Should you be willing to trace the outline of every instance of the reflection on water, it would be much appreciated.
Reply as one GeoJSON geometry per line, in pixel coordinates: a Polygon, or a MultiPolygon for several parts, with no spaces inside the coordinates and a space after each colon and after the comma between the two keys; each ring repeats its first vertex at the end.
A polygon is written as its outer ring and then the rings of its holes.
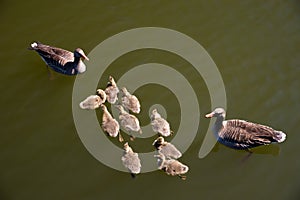
{"type": "MultiPolygon", "coordinates": [[[[245,199],[298,199],[300,182],[297,174],[300,168],[300,161],[298,157],[299,136],[297,132],[299,117],[299,63],[299,4],[295,1],[257,2],[247,2],[234,1],[230,3],[190,1],[186,2],[148,1],[90,2],[62,2],[58,4],[51,1],[1,2],[2,36],[0,40],[2,50],[0,56],[2,63],[1,103],[2,107],[1,123],[4,128],[1,132],[0,149],[0,195],[1,199],[93,199],[140,198],[149,199],[162,188],[163,192],[155,197],[159,199],[175,197],[179,199],[196,196],[203,199],[236,199],[241,197],[245,199]],[[72,50],[79,46],[88,53],[100,42],[113,35],[125,30],[145,26],[156,26],[174,29],[190,36],[205,47],[218,66],[226,87],[228,107],[228,118],[236,117],[269,125],[287,133],[287,140],[281,144],[256,148],[250,158],[242,165],[238,164],[245,153],[227,148],[218,144],[210,154],[202,160],[198,158],[199,149],[210,120],[204,119],[204,114],[211,110],[209,95],[203,79],[185,60],[167,52],[148,50],[129,53],[114,61],[103,76],[114,75],[117,79],[132,67],[144,63],[155,62],[165,64],[174,68],[187,77],[197,94],[200,104],[201,118],[198,133],[192,145],[183,156],[181,161],[190,167],[186,181],[164,175],[159,171],[139,175],[136,180],[132,180],[128,174],[111,169],[94,159],[87,151],[77,135],[72,116],[71,102],[74,77],[58,76],[53,80],[49,80],[47,69],[36,54],[26,49],[30,43],[35,40],[72,50]]],[[[165,107],[172,127],[176,130],[180,121],[178,114],[178,102],[169,100],[168,93],[162,92],[154,98],[154,89],[150,85],[137,89],[137,95],[141,96],[142,108],[141,119],[142,123],[148,124],[148,111],[155,99],[165,107]]],[[[151,138],[142,140],[132,144],[132,148],[147,151],[152,151],[151,138]]],[[[100,80],[99,85],[105,85],[108,80],[100,80]]]]}

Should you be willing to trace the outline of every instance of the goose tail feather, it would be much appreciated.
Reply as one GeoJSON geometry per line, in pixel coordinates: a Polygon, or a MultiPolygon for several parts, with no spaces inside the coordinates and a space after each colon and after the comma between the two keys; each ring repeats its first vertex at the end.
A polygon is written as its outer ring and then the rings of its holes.
{"type": "Polygon", "coordinates": [[[33,42],[29,45],[31,46],[27,48],[30,50],[36,50],[38,46],[40,43],[41,42],[34,41],[36,42],[33,42]]]}
{"type": "Polygon", "coordinates": [[[276,139],[278,143],[280,143],[284,142],[286,138],[286,134],[284,132],[280,131],[276,131],[274,132],[275,134],[275,139],[276,139]]]}

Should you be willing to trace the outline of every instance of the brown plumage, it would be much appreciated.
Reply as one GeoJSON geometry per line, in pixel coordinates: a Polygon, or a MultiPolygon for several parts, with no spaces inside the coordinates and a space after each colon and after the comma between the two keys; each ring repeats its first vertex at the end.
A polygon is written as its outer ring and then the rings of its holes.
{"type": "Polygon", "coordinates": [[[218,117],[213,128],[213,131],[217,138],[218,142],[219,142],[231,148],[238,149],[248,149],[262,145],[268,145],[272,143],[280,143],[284,141],[287,135],[281,131],[274,130],[273,128],[263,125],[242,120],[237,119],[227,120],[225,122],[225,116],[226,114],[224,108],[216,108],[213,112],[206,115],[207,118],[214,117],[218,117]]]}
{"type": "Polygon", "coordinates": [[[177,160],[173,159],[166,159],[164,155],[163,154],[155,155],[155,157],[157,157],[158,170],[159,169],[163,171],[168,175],[174,176],[178,176],[182,179],[185,180],[186,178],[187,177],[182,175],[186,173],[187,173],[189,169],[189,167],[188,166],[183,164],[177,160]]]}
{"type": "Polygon", "coordinates": [[[139,113],[140,111],[140,107],[141,107],[140,103],[138,99],[135,95],[129,93],[127,89],[124,86],[122,89],[121,87],[122,94],[122,98],[121,100],[122,104],[124,107],[125,108],[132,111],[134,113],[139,113]]]}
{"type": "Polygon", "coordinates": [[[80,102],[79,106],[83,109],[92,110],[99,108],[100,105],[104,103],[105,103],[106,99],[106,94],[102,89],[98,89],[96,93],[96,95],[91,95],[89,96],[81,102],[80,102]]]}
{"type": "Polygon", "coordinates": [[[118,121],[112,117],[112,116],[107,109],[107,107],[103,104],[101,104],[101,107],[103,111],[102,120],[102,128],[108,135],[112,137],[117,137],[115,136],[119,135],[119,141],[122,142],[123,142],[123,138],[120,133],[120,127],[118,121]]]}
{"type": "Polygon", "coordinates": [[[105,90],[105,92],[107,96],[107,101],[112,104],[115,104],[117,102],[118,98],[118,96],[119,90],[115,81],[113,77],[111,76],[109,76],[109,81],[107,86],[105,90]]]}

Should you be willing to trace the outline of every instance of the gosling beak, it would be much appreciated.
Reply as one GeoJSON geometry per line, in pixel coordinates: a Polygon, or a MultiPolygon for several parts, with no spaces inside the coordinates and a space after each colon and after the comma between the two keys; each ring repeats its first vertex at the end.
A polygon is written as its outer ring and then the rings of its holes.
{"type": "Polygon", "coordinates": [[[157,141],[157,139],[152,143],[153,147],[157,141]]]}
{"type": "Polygon", "coordinates": [[[206,114],[205,117],[208,118],[212,118],[214,113],[212,112],[213,113],[206,114]]]}

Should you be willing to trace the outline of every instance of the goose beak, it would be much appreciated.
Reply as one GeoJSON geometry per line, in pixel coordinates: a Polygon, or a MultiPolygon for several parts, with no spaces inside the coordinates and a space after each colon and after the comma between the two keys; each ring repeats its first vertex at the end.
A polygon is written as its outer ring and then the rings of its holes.
{"type": "Polygon", "coordinates": [[[84,59],[89,61],[89,58],[82,52],[81,51],[81,55],[84,59]]]}
{"type": "Polygon", "coordinates": [[[205,117],[208,118],[212,118],[213,116],[213,111],[212,113],[206,114],[205,117]]]}
{"type": "Polygon", "coordinates": [[[88,61],[89,61],[89,58],[85,55],[83,55],[83,58],[88,61]]]}
{"type": "Polygon", "coordinates": [[[157,141],[157,139],[152,143],[153,147],[154,145],[157,141]]]}

